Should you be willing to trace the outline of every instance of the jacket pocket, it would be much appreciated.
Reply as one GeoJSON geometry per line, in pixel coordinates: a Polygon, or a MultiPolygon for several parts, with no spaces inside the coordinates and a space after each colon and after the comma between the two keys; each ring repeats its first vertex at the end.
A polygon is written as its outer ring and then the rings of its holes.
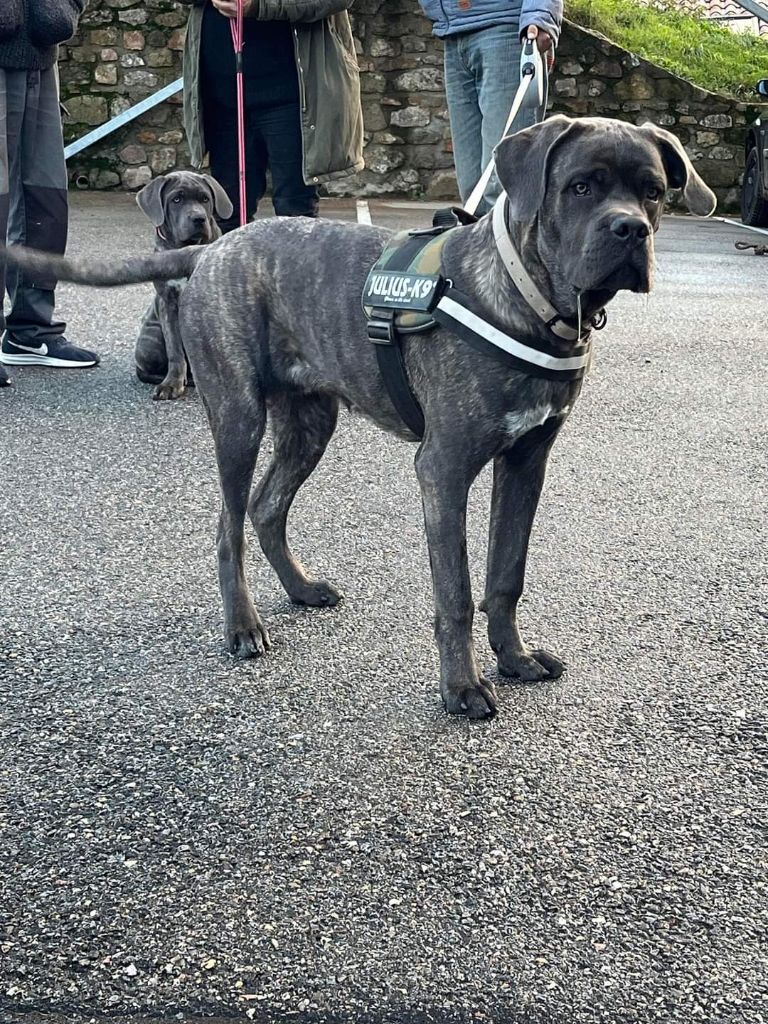
{"type": "Polygon", "coordinates": [[[330,16],[326,21],[326,25],[331,36],[342,59],[349,69],[356,74],[361,74],[350,25],[346,16],[337,20],[337,16],[330,16]]]}
{"type": "Polygon", "coordinates": [[[22,25],[22,13],[21,0],[3,0],[0,4],[0,42],[16,34],[22,25]]]}
{"type": "Polygon", "coordinates": [[[77,27],[78,16],[83,6],[83,0],[34,0],[27,0],[29,19],[29,35],[33,43],[40,48],[52,46],[64,42],[73,36],[77,27]]]}

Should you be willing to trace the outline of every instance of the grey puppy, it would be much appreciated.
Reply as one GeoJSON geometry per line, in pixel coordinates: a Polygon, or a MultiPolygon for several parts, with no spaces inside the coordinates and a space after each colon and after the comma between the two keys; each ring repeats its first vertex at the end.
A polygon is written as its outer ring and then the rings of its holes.
{"type": "MultiPolygon", "coordinates": [[[[212,176],[183,171],[155,178],[137,194],[137,203],[155,228],[155,249],[162,252],[192,246],[204,245],[221,237],[222,232],[215,218],[226,219],[232,215],[232,204],[220,184],[212,176]]],[[[185,281],[162,281],[156,284],[157,294],[144,316],[135,348],[136,373],[141,382],[158,384],[153,397],[159,400],[174,399],[183,394],[187,381],[187,367],[178,327],[178,302],[185,281]]]]}
{"type": "MultiPolygon", "coordinates": [[[[262,655],[270,643],[247,586],[244,569],[244,518],[249,515],[263,550],[293,602],[315,606],[334,606],[341,596],[330,583],[310,577],[286,545],[286,520],[295,494],[317,465],[334,430],[340,402],[359,411],[387,431],[415,441],[397,415],[380,376],[359,303],[366,276],[390,235],[388,231],[336,222],[279,219],[254,223],[203,249],[125,261],[112,271],[98,270],[89,262],[42,260],[62,278],[106,285],[192,274],[180,303],[180,326],[184,344],[213,432],[223,499],[218,531],[218,564],[228,647],[238,658],[262,655]],[[254,467],[269,415],[274,437],[274,458],[252,493],[254,467]]],[[[497,700],[493,685],[481,675],[472,640],[473,607],[466,551],[466,509],[469,486],[491,460],[494,475],[485,599],[489,636],[502,675],[531,680],[558,677],[565,667],[554,654],[526,646],[517,627],[517,606],[522,592],[528,543],[552,444],[577,399],[581,381],[539,380],[477,353],[455,335],[443,329],[407,340],[406,370],[427,422],[416,456],[433,580],[441,692],[447,711],[479,719],[496,713],[497,700]]],[[[674,136],[651,125],[640,127],[601,118],[573,120],[559,116],[501,141],[496,154],[497,172],[508,197],[507,230],[538,288],[564,316],[590,318],[621,289],[647,293],[653,284],[653,235],[659,226],[666,189],[679,188],[692,212],[710,214],[716,201],[674,136]]],[[[443,273],[484,311],[485,316],[513,335],[536,338],[548,332],[510,280],[494,242],[491,216],[454,231],[443,249],[443,273]]]]}

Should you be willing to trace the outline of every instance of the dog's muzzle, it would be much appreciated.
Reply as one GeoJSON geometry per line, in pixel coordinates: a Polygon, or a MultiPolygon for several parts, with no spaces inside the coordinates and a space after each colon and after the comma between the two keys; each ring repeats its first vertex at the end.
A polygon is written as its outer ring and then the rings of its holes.
{"type": "Polygon", "coordinates": [[[579,255],[574,254],[576,261],[572,280],[575,290],[583,292],[603,290],[615,293],[620,290],[644,293],[650,291],[653,275],[653,227],[646,217],[627,211],[611,211],[586,235],[579,255]]]}

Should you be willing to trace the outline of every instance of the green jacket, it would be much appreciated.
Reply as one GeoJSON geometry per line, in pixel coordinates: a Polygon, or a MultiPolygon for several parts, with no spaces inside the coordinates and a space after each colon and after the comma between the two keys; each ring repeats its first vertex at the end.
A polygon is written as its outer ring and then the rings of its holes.
{"type": "MultiPolygon", "coordinates": [[[[363,169],[363,124],[360,96],[359,70],[347,10],[355,0],[254,0],[249,16],[262,20],[286,20],[292,23],[295,55],[300,88],[304,179],[307,184],[316,184],[350,175],[363,169]]],[[[204,0],[180,0],[193,5],[188,21],[184,58],[184,112],[186,132],[194,165],[201,166],[207,151],[204,139],[200,71],[200,47],[204,0]]]]}

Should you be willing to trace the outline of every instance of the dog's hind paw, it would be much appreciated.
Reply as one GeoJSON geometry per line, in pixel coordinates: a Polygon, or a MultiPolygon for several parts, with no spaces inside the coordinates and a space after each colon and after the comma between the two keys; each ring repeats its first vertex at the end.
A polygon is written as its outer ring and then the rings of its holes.
{"type": "Polygon", "coordinates": [[[248,629],[233,630],[227,635],[229,653],[237,660],[241,660],[263,656],[269,649],[271,645],[266,629],[259,623],[248,629]]]}
{"type": "Polygon", "coordinates": [[[480,680],[474,685],[469,685],[449,690],[444,688],[442,695],[446,710],[449,714],[465,716],[471,719],[484,719],[494,717],[498,709],[498,703],[494,689],[487,680],[480,680]]]}
{"type": "Polygon", "coordinates": [[[500,675],[528,682],[534,682],[559,678],[566,670],[565,664],[556,657],[543,649],[527,650],[510,655],[502,651],[498,653],[498,668],[500,675]]]}

